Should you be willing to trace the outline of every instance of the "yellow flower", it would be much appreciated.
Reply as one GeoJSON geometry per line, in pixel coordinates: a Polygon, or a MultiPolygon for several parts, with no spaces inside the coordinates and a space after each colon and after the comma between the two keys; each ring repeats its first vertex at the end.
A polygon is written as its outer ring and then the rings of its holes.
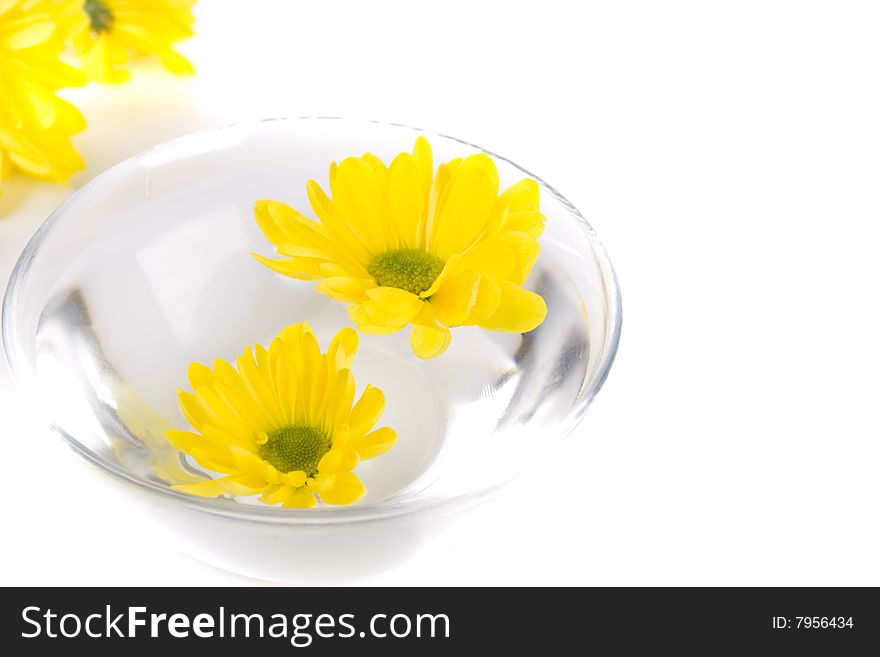
{"type": "Polygon", "coordinates": [[[313,180],[306,183],[310,203],[320,222],[308,218],[283,203],[270,200],[257,201],[255,212],[258,225],[283,258],[271,259],[254,254],[255,258],[275,271],[297,279],[320,281],[317,290],[347,304],[351,319],[363,333],[392,333],[412,324],[410,342],[415,355],[428,359],[443,353],[452,339],[448,327],[475,325],[494,331],[525,332],[536,328],[546,317],[546,305],[540,296],[523,288],[539,252],[538,240],[545,220],[539,209],[539,188],[535,181],[525,178],[499,195],[499,179],[495,163],[483,153],[441,164],[434,174],[432,152],[426,139],[418,138],[412,154],[400,153],[388,167],[372,153],[330,165],[330,197],[313,180]]]}
{"type": "Polygon", "coordinates": [[[83,161],[70,142],[70,136],[85,127],[85,122],[76,108],[56,95],[57,89],[82,84],[84,80],[79,72],[62,62],[59,57],[64,46],[63,39],[54,19],[48,12],[46,0],[0,0],[0,178],[5,178],[16,168],[33,177],[54,181],[65,180],[74,172],[83,168],[83,161]]]}
{"type": "Polygon", "coordinates": [[[131,74],[123,67],[134,55],[156,55],[168,71],[179,74],[189,74],[194,71],[190,62],[172,48],[173,44],[192,36],[194,19],[191,9],[196,0],[62,0],[61,15],[76,50],[81,57],[83,70],[90,79],[102,82],[115,83],[127,80],[131,74]]]}
{"type": "Polygon", "coordinates": [[[396,442],[396,433],[388,427],[371,430],[385,408],[383,392],[369,385],[354,406],[355,382],[350,369],[358,344],[357,332],[344,328],[334,337],[326,354],[322,353],[309,325],[302,323],[286,327],[266,349],[259,345],[246,349],[233,365],[217,358],[212,369],[194,362],[187,373],[194,393],[179,391],[179,403],[185,417],[198,433],[169,429],[167,437],[177,449],[190,455],[205,468],[228,476],[203,482],[174,486],[179,490],[206,497],[261,494],[260,500],[267,504],[302,508],[316,505],[316,493],[324,503],[336,505],[352,504],[364,494],[364,486],[352,470],[360,462],[386,453],[396,442]]]}

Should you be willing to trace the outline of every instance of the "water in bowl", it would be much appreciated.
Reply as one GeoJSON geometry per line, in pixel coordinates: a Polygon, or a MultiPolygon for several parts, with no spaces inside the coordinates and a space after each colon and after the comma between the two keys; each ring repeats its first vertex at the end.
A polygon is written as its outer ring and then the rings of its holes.
{"type": "MultiPolygon", "coordinates": [[[[248,252],[272,253],[253,220],[253,202],[261,198],[279,199],[307,212],[304,184],[309,177],[324,182],[329,161],[370,150],[385,158],[410,147],[417,133],[390,126],[332,128],[318,122],[310,126],[264,126],[207,133],[175,142],[116,167],[79,193],[43,243],[26,286],[42,297],[31,317],[36,332],[32,364],[42,404],[56,425],[95,459],[162,486],[205,478],[205,471],[176,452],[163,437],[168,427],[188,428],[177,407],[176,390],[187,387],[186,368],[192,360],[210,364],[214,358],[234,359],[247,344],[267,343],[286,324],[309,321],[324,348],[341,327],[351,325],[342,305],[314,291],[312,284],[279,277],[252,259],[248,252]]],[[[605,365],[591,343],[604,348],[610,332],[603,275],[593,259],[598,246],[568,203],[545,187],[541,207],[548,219],[539,259],[526,286],[544,296],[548,307],[547,321],[526,335],[487,332],[478,328],[454,328],[451,348],[440,358],[421,362],[410,351],[407,331],[387,336],[363,336],[353,369],[360,391],[369,382],[385,391],[388,406],[379,423],[397,429],[399,443],[388,453],[357,468],[369,492],[359,505],[406,505],[415,500],[453,496],[494,486],[525,470],[542,475],[552,463],[554,444],[586,407],[585,393],[605,365]]],[[[476,149],[451,139],[431,139],[438,162],[476,149]]],[[[510,184],[525,176],[523,171],[498,159],[503,184],[510,184]]],[[[250,504],[241,498],[223,504],[250,504]]]]}

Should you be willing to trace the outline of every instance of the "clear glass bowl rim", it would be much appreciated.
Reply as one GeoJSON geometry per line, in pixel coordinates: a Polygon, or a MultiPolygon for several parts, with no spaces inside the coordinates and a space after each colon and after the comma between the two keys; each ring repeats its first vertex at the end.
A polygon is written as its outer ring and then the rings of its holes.
{"type": "MultiPolygon", "coordinates": [[[[77,190],[49,215],[24,248],[11,273],[2,304],[2,334],[4,350],[13,379],[23,393],[32,394],[25,384],[29,368],[27,361],[27,337],[16,323],[19,306],[24,302],[22,290],[27,281],[31,266],[44,241],[54,227],[64,222],[69,208],[77,203],[79,198],[118,168],[191,138],[229,130],[254,129],[267,122],[340,121],[349,124],[374,124],[416,132],[431,138],[454,141],[507,163],[538,183],[542,190],[564,205],[593,246],[594,253],[585,255],[595,260],[602,278],[603,294],[607,310],[606,325],[607,333],[596,374],[591,384],[580,391],[578,402],[558,429],[560,438],[570,433],[581,420],[589,405],[604,383],[616,356],[622,324],[622,301],[616,274],[609,258],[595,231],[575,206],[544,180],[507,158],[469,142],[451,136],[398,123],[337,117],[283,117],[236,123],[193,132],[150,147],[110,167],[77,190]]],[[[50,422],[49,428],[64,439],[79,456],[115,478],[168,502],[206,513],[254,522],[289,525],[316,525],[372,521],[415,513],[464,509],[492,496],[511,480],[490,487],[445,498],[428,498],[412,502],[339,507],[321,507],[304,510],[236,504],[222,498],[201,498],[186,494],[137,477],[122,468],[106,462],[61,427],[50,422]]]]}

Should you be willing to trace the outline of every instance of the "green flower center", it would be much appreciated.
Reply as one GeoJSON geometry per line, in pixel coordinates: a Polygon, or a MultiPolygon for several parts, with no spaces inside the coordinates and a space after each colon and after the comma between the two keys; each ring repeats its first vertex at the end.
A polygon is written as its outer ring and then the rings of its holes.
{"type": "Polygon", "coordinates": [[[268,440],[258,448],[258,455],[283,473],[302,471],[311,476],[317,472],[318,464],[323,456],[329,451],[331,444],[329,436],[323,432],[306,425],[289,425],[268,433],[268,440]]]}
{"type": "Polygon", "coordinates": [[[110,30],[114,21],[114,17],[112,12],[104,0],[84,0],[83,8],[89,19],[91,27],[94,32],[99,33],[110,30]]]}
{"type": "Polygon", "coordinates": [[[396,287],[417,295],[429,289],[443,269],[444,263],[441,259],[425,251],[415,248],[407,248],[385,252],[376,256],[367,268],[368,272],[380,286],[396,287]]]}

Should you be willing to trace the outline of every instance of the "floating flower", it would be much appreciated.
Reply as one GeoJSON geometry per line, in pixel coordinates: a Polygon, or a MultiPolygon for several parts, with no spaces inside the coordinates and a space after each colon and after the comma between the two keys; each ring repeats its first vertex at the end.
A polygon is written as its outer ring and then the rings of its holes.
{"type": "Polygon", "coordinates": [[[83,70],[90,79],[112,83],[126,81],[130,75],[125,66],[133,56],[156,55],[168,71],[179,74],[189,74],[194,71],[189,61],[173,49],[172,45],[193,35],[194,18],[191,10],[196,0],[63,0],[61,13],[74,47],[81,57],[83,70]]]}
{"type": "Polygon", "coordinates": [[[61,61],[60,56],[64,46],[63,38],[45,0],[9,0],[0,3],[0,111],[0,178],[6,178],[15,167],[30,176],[51,181],[65,181],[72,173],[83,168],[83,162],[71,143],[70,136],[85,128],[85,122],[74,106],[55,95],[58,89],[82,84],[84,80],[79,72],[61,61]]]}
{"type": "Polygon", "coordinates": [[[434,174],[432,153],[426,138],[417,139],[413,153],[400,153],[388,167],[372,153],[330,166],[330,196],[313,180],[306,184],[311,206],[320,221],[311,220],[283,203],[271,200],[257,201],[255,212],[258,225],[283,258],[271,259],[255,254],[255,258],[275,271],[300,280],[318,280],[317,290],[348,305],[349,315],[362,333],[392,333],[412,324],[410,342],[416,356],[431,359],[446,350],[452,337],[448,327],[475,325],[494,331],[525,332],[536,328],[546,317],[546,304],[539,295],[522,288],[537,258],[544,218],[539,209],[539,188],[535,181],[525,178],[499,195],[499,177],[494,161],[483,153],[441,164],[434,174]]]}
{"type": "Polygon", "coordinates": [[[383,454],[395,444],[396,433],[388,427],[371,430],[385,408],[384,394],[377,388],[368,386],[354,406],[355,382],[350,369],[358,344],[357,332],[344,328],[334,337],[326,354],[322,354],[310,327],[304,323],[286,327],[266,349],[259,345],[245,350],[234,365],[217,358],[213,369],[194,362],[187,373],[194,393],[179,391],[180,408],[196,432],[168,430],[167,439],[179,450],[192,456],[201,466],[228,476],[174,488],[204,497],[260,494],[262,503],[287,507],[313,507],[317,496],[327,504],[344,505],[357,501],[366,490],[352,469],[360,462],[383,454]]]}

